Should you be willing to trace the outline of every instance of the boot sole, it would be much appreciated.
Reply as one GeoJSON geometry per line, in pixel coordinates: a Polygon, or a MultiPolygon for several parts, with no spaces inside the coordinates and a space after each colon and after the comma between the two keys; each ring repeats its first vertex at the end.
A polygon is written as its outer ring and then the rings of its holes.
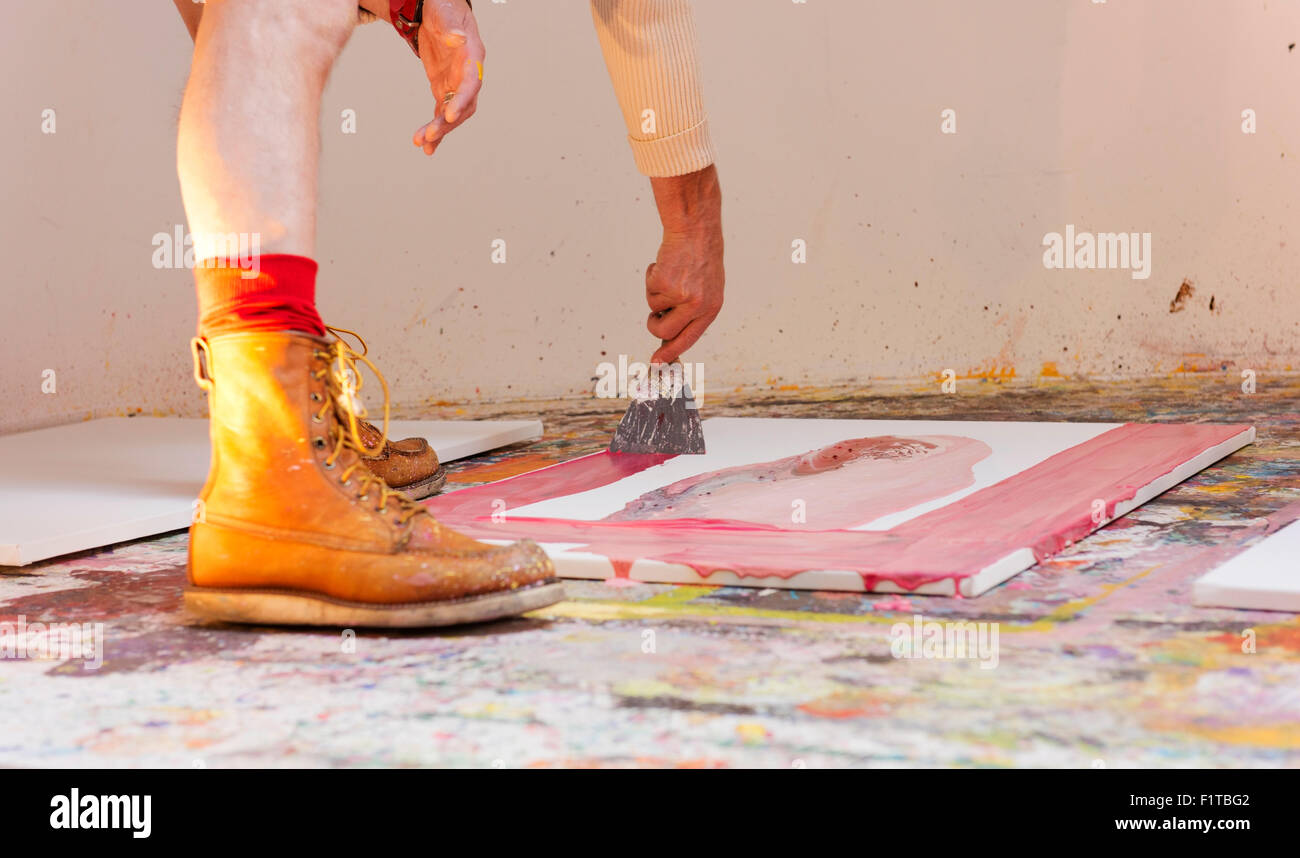
{"type": "Polygon", "coordinates": [[[422,481],[411,484],[407,486],[393,488],[406,494],[411,500],[420,500],[431,496],[440,492],[446,484],[447,476],[445,466],[440,465],[436,472],[430,477],[422,481]]]}
{"type": "Polygon", "coordinates": [[[292,590],[187,587],[182,595],[185,607],[199,616],[224,622],[265,625],[396,628],[436,627],[475,623],[511,617],[554,604],[565,599],[564,586],[558,579],[551,578],[529,586],[460,599],[400,604],[368,604],[335,599],[324,595],[292,590]]]}

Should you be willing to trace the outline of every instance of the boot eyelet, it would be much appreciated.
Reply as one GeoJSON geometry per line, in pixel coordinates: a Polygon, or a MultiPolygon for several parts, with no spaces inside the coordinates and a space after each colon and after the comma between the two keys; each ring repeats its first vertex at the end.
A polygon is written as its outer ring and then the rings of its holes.
{"type": "Polygon", "coordinates": [[[313,441],[314,446],[322,450],[326,445],[325,439],[322,437],[315,437],[313,441]]]}
{"type": "Polygon", "coordinates": [[[331,462],[327,462],[322,465],[327,470],[333,470],[335,467],[335,463],[331,462]]]}
{"type": "Polygon", "coordinates": [[[318,402],[322,401],[322,398],[320,394],[316,392],[311,392],[310,397],[311,401],[318,402]]]}
{"type": "Polygon", "coordinates": [[[367,501],[368,499],[368,495],[364,494],[358,497],[358,501],[363,502],[367,501]]]}
{"type": "Polygon", "coordinates": [[[311,419],[312,422],[318,424],[323,423],[323,419],[318,415],[313,415],[311,419]]]}

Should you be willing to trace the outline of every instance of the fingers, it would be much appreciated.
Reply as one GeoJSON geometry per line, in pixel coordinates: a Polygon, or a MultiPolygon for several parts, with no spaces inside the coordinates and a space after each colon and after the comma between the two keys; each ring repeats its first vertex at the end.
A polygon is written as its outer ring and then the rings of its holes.
{"type": "Polygon", "coordinates": [[[693,314],[690,310],[690,298],[682,289],[665,277],[660,275],[657,262],[652,262],[646,268],[646,299],[651,311],[647,319],[647,329],[662,340],[671,340],[683,331],[691,320],[693,314]]]}
{"type": "Polygon", "coordinates": [[[450,124],[455,122],[458,115],[454,110],[458,104],[465,77],[464,40],[464,33],[451,33],[446,35],[447,42],[445,46],[448,50],[438,76],[430,79],[432,95],[439,106],[440,115],[450,124]]]}
{"type": "Polygon", "coordinates": [[[657,263],[652,262],[647,266],[646,275],[646,301],[653,313],[661,313],[689,302],[692,298],[691,294],[684,288],[672,279],[672,275],[662,275],[657,263]]]}
{"type": "Polygon", "coordinates": [[[432,120],[416,130],[412,139],[413,145],[422,148],[426,155],[432,155],[445,136],[472,117],[476,111],[477,107],[475,103],[471,103],[456,123],[448,123],[442,115],[435,116],[432,120]]]}
{"type": "Polygon", "coordinates": [[[699,340],[718,313],[716,312],[698,317],[692,320],[674,337],[665,342],[654,354],[651,359],[651,363],[671,363],[675,361],[699,340]]]}
{"type": "Polygon", "coordinates": [[[444,137],[476,112],[478,95],[482,84],[482,70],[486,52],[472,14],[464,4],[448,3],[426,8],[426,16],[417,36],[418,50],[437,108],[436,116],[413,134],[412,143],[431,156],[444,137]]]}
{"type": "Polygon", "coordinates": [[[683,296],[670,296],[666,287],[671,284],[664,284],[657,273],[657,263],[652,262],[647,267],[645,276],[646,284],[646,300],[653,313],[660,313],[669,309],[678,304],[683,296]]]}
{"type": "Polygon", "coordinates": [[[672,267],[664,269],[655,262],[646,267],[646,298],[651,311],[647,318],[647,330],[664,342],[654,355],[652,362],[673,362],[698,340],[721,311],[721,282],[715,289],[697,284],[693,287],[684,285],[681,277],[672,275],[672,267]]]}
{"type": "Polygon", "coordinates": [[[654,335],[662,340],[671,340],[680,334],[698,313],[698,308],[691,305],[682,305],[668,310],[650,313],[647,319],[647,329],[654,335]]]}
{"type": "Polygon", "coordinates": [[[481,72],[483,56],[482,42],[475,40],[467,49],[454,77],[454,85],[445,91],[456,93],[454,97],[446,107],[444,115],[448,123],[455,125],[467,118],[473,112],[482,82],[481,72]],[[479,50],[474,50],[475,44],[479,50]]]}
{"type": "Polygon", "coordinates": [[[417,129],[413,136],[413,144],[423,150],[426,155],[432,155],[437,148],[448,129],[445,121],[441,116],[437,116],[429,122],[417,129]]]}
{"type": "Polygon", "coordinates": [[[430,145],[441,137],[441,133],[436,129],[439,124],[444,122],[441,117],[436,117],[427,123],[417,128],[413,135],[412,142],[417,147],[423,147],[428,155],[430,145]]]}

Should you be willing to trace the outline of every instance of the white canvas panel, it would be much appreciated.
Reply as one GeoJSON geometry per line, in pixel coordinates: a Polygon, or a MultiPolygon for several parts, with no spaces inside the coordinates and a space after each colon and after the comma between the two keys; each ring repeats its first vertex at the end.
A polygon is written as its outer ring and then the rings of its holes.
{"type": "MultiPolygon", "coordinates": [[[[24,565],[48,558],[188,527],[192,506],[206,478],[211,452],[206,419],[137,417],[101,419],[0,437],[0,565],[24,565]]],[[[512,421],[393,421],[389,435],[396,437],[426,437],[442,461],[448,461],[542,436],[542,424],[536,420],[512,421]]]]}

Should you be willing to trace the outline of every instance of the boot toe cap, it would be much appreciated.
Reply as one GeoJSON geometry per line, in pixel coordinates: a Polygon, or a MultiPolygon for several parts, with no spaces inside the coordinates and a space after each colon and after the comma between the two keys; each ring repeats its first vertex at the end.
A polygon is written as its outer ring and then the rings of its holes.
{"type": "Polygon", "coordinates": [[[490,569],[491,589],[511,589],[534,584],[555,577],[555,570],[552,561],[536,543],[530,540],[522,540],[507,545],[495,546],[480,559],[484,567],[490,569]]]}

